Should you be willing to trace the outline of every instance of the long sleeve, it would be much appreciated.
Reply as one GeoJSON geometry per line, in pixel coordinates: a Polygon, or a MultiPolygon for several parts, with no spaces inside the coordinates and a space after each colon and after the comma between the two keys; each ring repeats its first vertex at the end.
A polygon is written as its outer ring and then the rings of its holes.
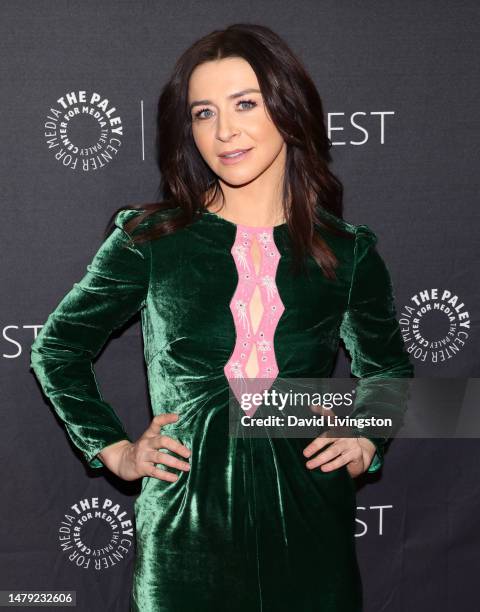
{"type": "Polygon", "coordinates": [[[109,404],[104,401],[98,387],[93,366],[93,361],[113,331],[120,327],[145,305],[149,285],[150,265],[148,250],[129,242],[131,237],[123,227],[126,221],[137,214],[137,210],[121,210],[116,217],[114,230],[102,244],[87,268],[86,274],[63,298],[48,318],[31,347],[31,365],[44,393],[63,422],[72,441],[80,450],[92,468],[103,467],[102,463],[95,455],[105,447],[123,439],[130,440],[118,416],[109,404]]]}
{"type": "MultiPolygon", "coordinates": [[[[351,358],[351,373],[360,379],[357,385],[354,407],[351,417],[369,416],[392,417],[397,424],[406,408],[408,381],[404,384],[400,381],[386,381],[383,390],[379,379],[391,378],[396,379],[414,377],[414,367],[406,350],[396,316],[394,292],[390,275],[385,263],[375,246],[378,238],[367,225],[356,225],[353,271],[348,304],[341,323],[340,335],[351,358]]],[[[370,439],[375,445],[377,450],[367,472],[376,472],[384,462],[384,447],[389,436],[374,437],[360,431],[359,435],[370,439]]]]}

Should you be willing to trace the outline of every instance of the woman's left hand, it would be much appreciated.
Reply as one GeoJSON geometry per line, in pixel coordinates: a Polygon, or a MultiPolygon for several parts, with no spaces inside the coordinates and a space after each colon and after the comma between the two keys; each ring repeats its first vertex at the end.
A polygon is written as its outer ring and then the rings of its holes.
{"type": "Polygon", "coordinates": [[[324,446],[329,445],[328,449],[318,453],[315,457],[306,462],[307,469],[314,469],[321,466],[322,471],[331,471],[345,465],[351,477],[355,478],[364,472],[368,469],[376,452],[376,448],[373,442],[366,438],[362,437],[351,437],[347,438],[333,437],[325,437],[319,436],[304,448],[303,452],[306,457],[311,457],[315,452],[320,451],[324,446]]]}

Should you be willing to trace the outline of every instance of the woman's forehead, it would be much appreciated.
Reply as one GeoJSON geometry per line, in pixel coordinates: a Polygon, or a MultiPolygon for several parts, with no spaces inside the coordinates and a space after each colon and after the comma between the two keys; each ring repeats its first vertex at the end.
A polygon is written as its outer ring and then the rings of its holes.
{"type": "Polygon", "coordinates": [[[255,89],[259,90],[259,86],[257,78],[249,63],[241,58],[225,58],[225,59],[206,62],[196,67],[193,72],[189,80],[189,96],[194,97],[198,95],[203,96],[206,94],[212,95],[231,96],[241,91],[248,89],[255,89]]]}

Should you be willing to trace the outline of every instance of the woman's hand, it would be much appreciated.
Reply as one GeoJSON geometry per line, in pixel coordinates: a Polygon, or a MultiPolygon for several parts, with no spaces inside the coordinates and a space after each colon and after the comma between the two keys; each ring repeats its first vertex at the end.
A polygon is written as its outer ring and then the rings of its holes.
{"type": "Polygon", "coordinates": [[[345,438],[335,437],[327,437],[319,436],[304,448],[303,452],[306,457],[311,457],[316,451],[320,451],[325,445],[330,445],[327,449],[319,453],[314,458],[307,461],[306,466],[309,470],[321,466],[322,471],[330,471],[346,465],[350,476],[354,478],[366,471],[369,467],[376,452],[376,448],[373,442],[366,438],[362,437],[345,438]]]}
{"type": "Polygon", "coordinates": [[[127,440],[122,440],[106,447],[97,455],[107,467],[120,478],[130,481],[146,476],[154,477],[163,480],[174,482],[178,479],[178,475],[155,466],[154,464],[159,463],[186,471],[190,469],[190,464],[167,453],[162,453],[160,449],[164,448],[172,451],[186,458],[190,456],[191,452],[187,447],[169,436],[160,434],[161,426],[178,421],[178,413],[168,413],[154,416],[150,425],[138,440],[133,443],[127,440]]]}

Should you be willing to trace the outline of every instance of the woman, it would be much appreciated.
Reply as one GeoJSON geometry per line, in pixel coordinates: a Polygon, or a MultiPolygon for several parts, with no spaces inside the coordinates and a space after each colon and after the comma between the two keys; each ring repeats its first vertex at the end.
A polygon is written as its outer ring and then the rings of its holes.
{"type": "Polygon", "coordinates": [[[131,610],[152,611],[286,611],[354,612],[362,609],[361,585],[354,544],[355,492],[353,477],[380,469],[385,439],[368,437],[246,438],[228,436],[229,383],[238,379],[315,378],[330,376],[341,337],[352,357],[352,373],[359,377],[412,377],[413,371],[397,324],[390,276],[375,246],[376,236],[366,225],[351,225],[341,218],[341,185],[328,168],[330,142],[325,133],[322,105],[312,80],[284,42],[267,27],[239,24],[203,37],[181,56],[160,98],[158,126],[159,164],[163,179],[164,202],[123,209],[115,216],[115,229],[99,248],[85,275],[59,303],[32,346],[32,368],[74,442],[92,467],[106,466],[124,480],[142,479],[142,490],[135,503],[137,546],[131,610]],[[145,358],[154,418],[140,439],[133,442],[97,388],[92,362],[113,331],[137,313],[141,311],[145,358]]]}

